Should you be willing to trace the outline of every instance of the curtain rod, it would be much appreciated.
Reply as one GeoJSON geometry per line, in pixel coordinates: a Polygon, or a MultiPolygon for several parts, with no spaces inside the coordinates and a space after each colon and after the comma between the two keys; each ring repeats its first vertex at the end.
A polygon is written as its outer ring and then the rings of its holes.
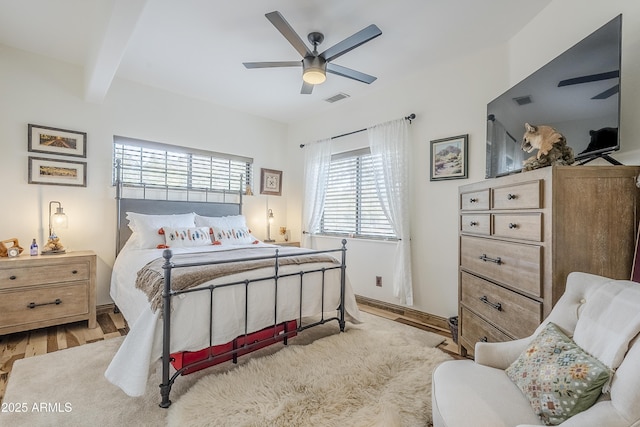
{"type": "MultiPolygon", "coordinates": [[[[329,138],[331,140],[337,139],[343,137],[362,132],[367,130],[367,128],[363,128],[363,129],[356,130],[329,138]]],[[[406,120],[408,120],[410,124],[416,117],[415,113],[411,113],[411,114],[403,118],[406,120]]],[[[304,148],[305,144],[300,144],[300,148],[304,148]]]]}

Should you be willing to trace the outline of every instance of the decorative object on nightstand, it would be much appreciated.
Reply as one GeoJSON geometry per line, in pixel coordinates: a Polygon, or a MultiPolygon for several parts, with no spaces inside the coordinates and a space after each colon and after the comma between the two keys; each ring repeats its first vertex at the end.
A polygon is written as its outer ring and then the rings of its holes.
{"type": "Polygon", "coordinates": [[[56,325],[87,320],[89,328],[96,328],[96,254],[91,251],[75,251],[53,257],[33,257],[24,255],[11,259],[0,259],[0,331],[0,335],[56,325]]]}
{"type": "Polygon", "coordinates": [[[279,234],[283,236],[284,241],[287,242],[289,239],[289,233],[286,228],[287,227],[280,227],[279,230],[279,234]]]}
{"type": "Polygon", "coordinates": [[[20,246],[17,238],[12,238],[0,242],[0,257],[9,257],[18,256],[22,252],[23,248],[20,246]],[[10,246],[6,245],[10,242],[10,246]],[[17,255],[16,253],[17,250],[17,255]]]}
{"type": "Polygon", "coordinates": [[[268,209],[267,220],[267,239],[263,242],[272,243],[276,241],[272,239],[271,238],[270,232],[271,228],[272,223],[273,225],[274,219],[274,215],[272,209],[268,209]]]}
{"type": "Polygon", "coordinates": [[[62,254],[66,252],[64,246],[60,243],[59,238],[55,233],[55,229],[68,228],[68,218],[64,212],[60,202],[56,201],[51,201],[49,204],[49,235],[48,240],[42,251],[42,255],[62,254]],[[52,204],[57,204],[56,212],[52,214],[52,204]]]}

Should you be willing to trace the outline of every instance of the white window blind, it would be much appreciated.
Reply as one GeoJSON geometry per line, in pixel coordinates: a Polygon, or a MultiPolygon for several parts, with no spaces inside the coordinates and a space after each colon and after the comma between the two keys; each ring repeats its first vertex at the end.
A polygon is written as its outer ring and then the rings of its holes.
{"type": "Polygon", "coordinates": [[[113,182],[116,183],[116,160],[120,160],[121,166],[121,177],[123,184],[129,187],[137,187],[182,190],[197,190],[215,192],[245,192],[247,186],[251,187],[253,180],[252,167],[253,159],[245,157],[193,149],[170,145],[115,136],[113,147],[114,168],[113,173],[113,182]]]}
{"type": "Polygon", "coordinates": [[[320,227],[320,234],[352,235],[358,237],[387,238],[397,238],[382,209],[375,186],[373,171],[373,162],[368,148],[334,155],[331,161],[323,215],[320,227]]]}

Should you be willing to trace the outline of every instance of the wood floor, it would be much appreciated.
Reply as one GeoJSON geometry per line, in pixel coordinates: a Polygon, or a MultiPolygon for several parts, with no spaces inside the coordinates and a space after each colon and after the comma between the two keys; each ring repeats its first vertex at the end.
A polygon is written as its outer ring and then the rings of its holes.
{"type": "MultiPolygon", "coordinates": [[[[94,329],[88,329],[86,321],[0,336],[0,402],[2,402],[9,377],[14,362],[20,359],[48,353],[89,343],[126,335],[128,328],[122,315],[114,313],[110,310],[101,310],[97,316],[98,327],[94,329]]],[[[414,319],[381,309],[360,304],[360,309],[366,312],[433,332],[442,335],[446,341],[438,347],[455,357],[459,358],[457,351],[457,345],[453,342],[450,331],[419,322],[414,319]]]]}

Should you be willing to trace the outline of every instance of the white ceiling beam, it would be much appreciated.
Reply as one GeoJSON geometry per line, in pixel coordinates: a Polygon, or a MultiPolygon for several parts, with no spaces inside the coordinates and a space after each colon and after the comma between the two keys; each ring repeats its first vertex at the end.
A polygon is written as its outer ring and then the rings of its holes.
{"type": "Polygon", "coordinates": [[[89,54],[88,60],[85,69],[85,101],[100,103],[104,100],[126,50],[127,45],[135,30],[138,22],[143,13],[145,7],[149,0],[114,0],[112,12],[104,32],[95,45],[93,50],[89,54]]]}

